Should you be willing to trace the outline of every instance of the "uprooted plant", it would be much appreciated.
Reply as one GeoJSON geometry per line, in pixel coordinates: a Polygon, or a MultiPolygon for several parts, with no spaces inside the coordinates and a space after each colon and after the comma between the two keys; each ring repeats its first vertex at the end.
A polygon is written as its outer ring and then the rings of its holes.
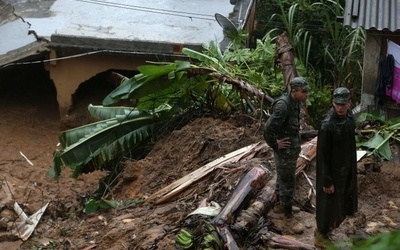
{"type": "Polygon", "coordinates": [[[363,113],[358,117],[357,121],[359,129],[358,131],[359,137],[358,147],[364,149],[368,152],[368,156],[373,156],[381,161],[386,160],[391,160],[392,154],[390,144],[395,141],[400,142],[400,118],[398,117],[386,119],[384,115],[378,111],[373,111],[369,113],[363,113]]]}
{"type": "Polygon", "coordinates": [[[91,172],[97,169],[112,170],[117,160],[128,153],[134,158],[143,145],[156,137],[158,129],[177,115],[196,109],[206,110],[218,114],[229,114],[241,109],[244,112],[262,110],[262,104],[271,103],[273,99],[266,93],[276,95],[281,92],[282,87],[275,75],[269,74],[274,68],[273,61],[275,50],[268,33],[253,51],[241,46],[235,46],[236,52],[228,51],[222,52],[218,46],[213,43],[205,49],[205,54],[190,49],[184,48],[182,52],[188,56],[188,61],[181,61],[157,63],[150,63],[137,68],[140,73],[130,78],[119,75],[120,81],[119,86],[106,97],[101,106],[88,105],[90,114],[100,121],[65,131],[59,137],[61,148],[54,151],[53,158],[54,164],[49,173],[54,177],[59,178],[63,166],[69,166],[73,171],[73,177],[77,178],[80,174],[91,172]],[[130,106],[116,106],[122,101],[129,101],[130,106]]]}

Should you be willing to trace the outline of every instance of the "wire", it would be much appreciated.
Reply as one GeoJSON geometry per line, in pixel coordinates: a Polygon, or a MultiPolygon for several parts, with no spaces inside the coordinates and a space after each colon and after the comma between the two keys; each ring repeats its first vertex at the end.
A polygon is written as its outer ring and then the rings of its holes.
{"type": "MultiPolygon", "coordinates": [[[[108,50],[98,50],[100,51],[95,51],[78,54],[72,55],[70,56],[60,57],[52,59],[40,60],[25,62],[12,63],[6,64],[0,67],[0,69],[5,68],[11,66],[27,65],[34,64],[50,62],[57,61],[65,60],[75,58],[91,55],[95,54],[104,53],[126,54],[141,55],[153,55],[157,56],[161,55],[159,53],[139,52],[124,51],[108,50]]],[[[169,56],[186,58],[188,57],[185,55],[178,55],[180,54],[174,55],[166,54],[166,56],[169,56]]]]}
{"type": "Polygon", "coordinates": [[[116,3],[104,1],[96,0],[74,0],[76,1],[89,3],[97,5],[109,6],[119,8],[128,9],[146,12],[153,13],[168,15],[170,15],[180,17],[184,17],[192,19],[198,19],[216,21],[214,17],[214,15],[197,13],[172,10],[162,9],[157,8],[145,7],[134,5],[116,3]]]}

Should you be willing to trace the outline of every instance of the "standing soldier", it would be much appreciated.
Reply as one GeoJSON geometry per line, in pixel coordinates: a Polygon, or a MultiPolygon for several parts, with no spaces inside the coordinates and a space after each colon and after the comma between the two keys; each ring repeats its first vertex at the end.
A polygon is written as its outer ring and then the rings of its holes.
{"type": "Polygon", "coordinates": [[[350,108],[351,103],[350,96],[350,92],[347,88],[341,87],[334,90],[333,94],[332,107],[323,120],[318,135],[317,145],[316,168],[316,222],[317,226],[314,237],[314,246],[321,248],[325,248],[325,243],[329,241],[328,234],[329,232],[340,225],[347,215],[353,215],[357,210],[358,205],[357,188],[357,170],[356,153],[355,130],[355,123],[350,108]]]}
{"type": "Polygon", "coordinates": [[[275,164],[277,173],[276,188],[275,192],[277,196],[277,205],[284,214],[284,222],[286,229],[291,232],[299,234],[303,233],[303,226],[294,219],[292,210],[293,202],[293,198],[295,187],[295,170],[298,157],[301,150],[301,143],[299,130],[299,126],[301,103],[305,101],[308,97],[310,88],[304,77],[296,77],[290,82],[291,90],[275,100],[272,106],[272,113],[266,124],[264,131],[264,137],[267,143],[274,151],[275,164]]]}

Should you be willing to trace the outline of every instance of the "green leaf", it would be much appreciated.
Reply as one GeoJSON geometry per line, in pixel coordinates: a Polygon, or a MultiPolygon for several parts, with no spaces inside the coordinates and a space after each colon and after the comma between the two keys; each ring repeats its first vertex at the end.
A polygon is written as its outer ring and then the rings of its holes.
{"type": "Polygon", "coordinates": [[[120,205],[119,204],[117,201],[104,199],[105,198],[101,198],[98,202],[100,208],[106,210],[113,208],[115,209],[116,208],[120,205]]]}
{"type": "Polygon", "coordinates": [[[161,94],[160,92],[167,88],[169,88],[172,83],[178,79],[179,82],[185,74],[187,73],[183,71],[191,67],[191,64],[188,62],[177,61],[174,63],[170,63],[166,65],[144,65],[137,68],[141,72],[138,77],[135,76],[127,81],[126,80],[124,85],[118,87],[113,91],[103,100],[102,104],[106,106],[117,103],[119,101],[124,99],[137,100],[141,98],[156,94],[160,96],[161,94]]]}
{"type": "Polygon", "coordinates": [[[385,233],[381,233],[370,237],[362,241],[357,243],[352,249],[355,250],[374,249],[372,250],[395,250],[400,249],[400,233],[399,229],[394,231],[385,233]]]}
{"type": "Polygon", "coordinates": [[[59,157],[60,152],[59,150],[55,150],[53,153],[53,159],[54,165],[53,167],[49,169],[48,173],[48,177],[56,179],[60,176],[61,172],[61,169],[63,165],[61,160],[59,157]]]}
{"type": "Polygon", "coordinates": [[[62,132],[59,136],[59,140],[61,144],[62,148],[66,148],[82,140],[89,135],[101,130],[104,128],[112,126],[118,124],[119,121],[115,118],[106,120],[96,122],[79,127],[67,130],[62,132]]]}
{"type": "Polygon", "coordinates": [[[386,119],[385,116],[378,111],[374,110],[370,111],[372,112],[366,113],[361,113],[357,119],[357,123],[362,123],[368,121],[378,121],[384,124],[386,119]]]}
{"type": "Polygon", "coordinates": [[[136,88],[140,87],[139,82],[135,77],[133,77],[123,82],[125,83],[120,85],[109,94],[106,96],[102,102],[103,105],[106,106],[114,104],[120,101],[121,100],[127,99],[129,98],[129,94],[136,88]]]}
{"type": "Polygon", "coordinates": [[[131,112],[139,112],[134,110],[134,108],[130,107],[120,107],[122,106],[114,107],[107,107],[99,105],[95,105],[89,104],[88,109],[91,116],[99,120],[106,120],[111,119],[117,116],[118,115],[124,115],[131,112]]]}
{"type": "MultiPolygon", "coordinates": [[[[116,143],[120,147],[128,149],[129,142],[135,143],[140,142],[148,138],[150,134],[149,131],[153,126],[148,124],[152,122],[152,116],[148,116],[137,119],[131,119],[115,125],[104,128],[97,132],[86,136],[76,143],[66,148],[60,153],[59,157],[62,161],[64,165],[69,166],[73,169],[80,165],[85,165],[95,157],[101,153],[103,149],[106,150],[108,145],[113,145],[113,149],[117,146],[112,143],[116,143]]],[[[101,163],[105,163],[102,160],[101,163]]],[[[114,153],[112,153],[115,157],[114,153]]]]}
{"type": "Polygon", "coordinates": [[[138,69],[143,75],[144,77],[144,81],[140,81],[144,83],[145,83],[153,80],[165,75],[167,75],[175,70],[176,70],[176,64],[174,63],[169,63],[171,64],[163,65],[147,65],[139,66],[138,69]]]}
{"type": "Polygon", "coordinates": [[[219,63],[217,59],[212,57],[208,56],[207,55],[197,51],[187,48],[183,48],[182,50],[182,54],[183,53],[190,57],[198,60],[202,62],[209,62],[217,64],[219,63]]]}
{"type": "Polygon", "coordinates": [[[374,137],[367,141],[359,145],[373,150],[372,151],[369,155],[376,154],[377,154],[382,157],[386,160],[390,160],[392,155],[391,152],[389,141],[390,137],[394,134],[385,135],[384,139],[379,133],[375,133],[374,137]]]}
{"type": "Polygon", "coordinates": [[[123,152],[133,148],[135,144],[142,142],[148,138],[154,125],[153,115],[145,112],[140,112],[130,117],[129,115],[115,117],[112,121],[108,120],[96,123],[96,126],[85,126],[64,132],[61,137],[65,141],[69,142],[76,141],[75,143],[69,145],[63,150],[56,153],[53,158],[54,166],[54,173],[58,178],[61,163],[69,167],[74,170],[74,178],[79,175],[82,167],[95,158],[100,166],[123,152]],[[79,141],[75,139],[80,138],[79,141]]]}
{"type": "Polygon", "coordinates": [[[91,199],[86,203],[84,211],[86,213],[90,213],[95,212],[97,211],[99,207],[98,203],[95,199],[91,199]]]}

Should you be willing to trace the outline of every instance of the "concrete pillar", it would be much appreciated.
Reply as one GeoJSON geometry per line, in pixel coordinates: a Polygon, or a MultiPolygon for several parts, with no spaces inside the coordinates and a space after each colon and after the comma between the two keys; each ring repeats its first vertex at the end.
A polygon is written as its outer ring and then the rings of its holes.
{"type": "Polygon", "coordinates": [[[366,109],[370,105],[374,105],[375,85],[377,79],[379,66],[379,62],[380,56],[382,52],[381,47],[382,49],[382,42],[381,37],[374,33],[368,31],[366,37],[363,64],[362,92],[361,101],[361,109],[366,109]]]}
{"type": "MultiPolygon", "coordinates": [[[[46,65],[47,69],[50,73],[50,77],[53,81],[57,92],[57,99],[59,107],[60,118],[65,117],[72,106],[72,96],[78,88],[80,84],[88,80],[97,74],[111,69],[130,70],[136,70],[138,66],[145,64],[145,58],[111,54],[94,54],[92,55],[87,55],[66,59],[60,59],[56,61],[52,61],[46,65]]],[[[54,52],[51,52],[52,58],[57,58],[54,52]]]]}

